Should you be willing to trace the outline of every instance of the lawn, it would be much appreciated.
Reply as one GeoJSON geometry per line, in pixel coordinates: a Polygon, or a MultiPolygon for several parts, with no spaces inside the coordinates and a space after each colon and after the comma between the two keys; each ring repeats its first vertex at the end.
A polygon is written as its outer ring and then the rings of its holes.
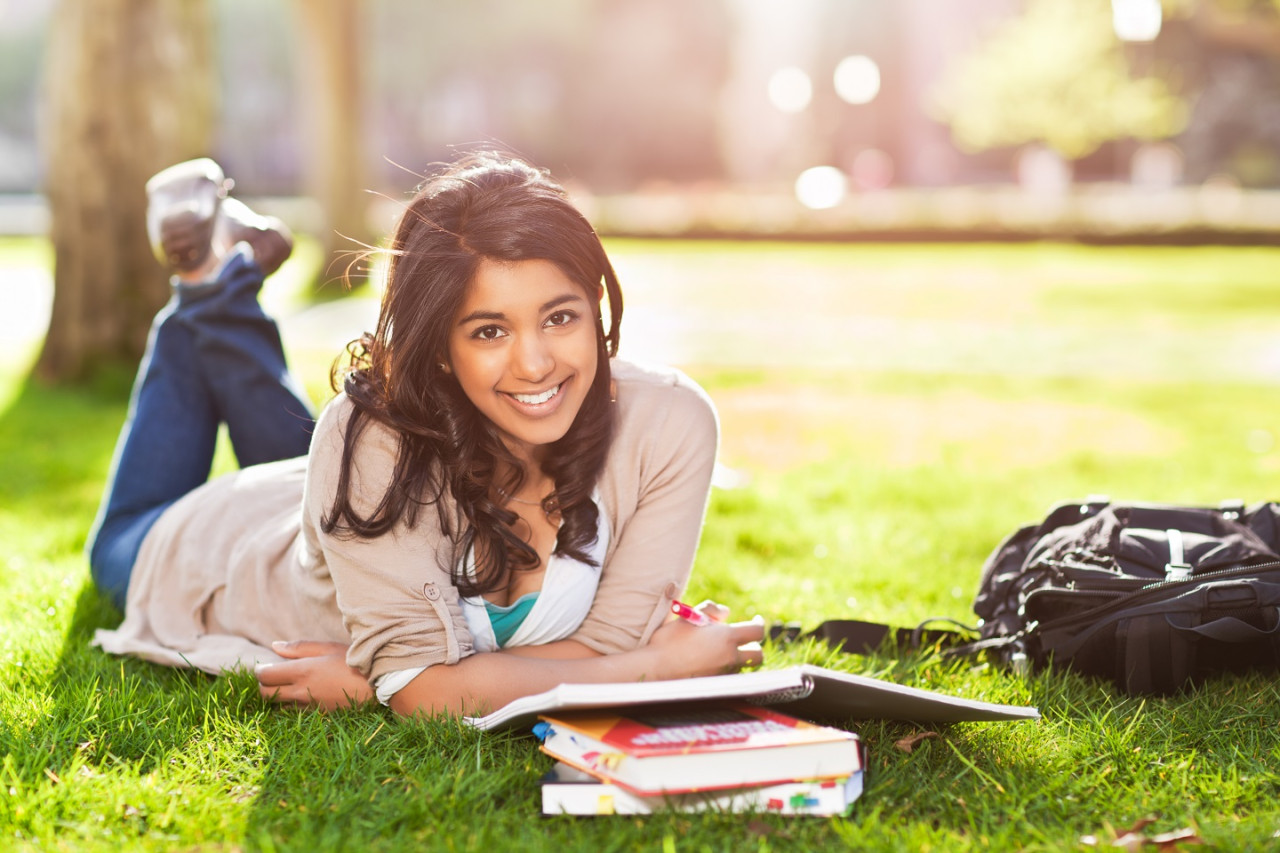
{"type": "MultiPolygon", "coordinates": [[[[1039,706],[1039,723],[945,725],[909,753],[894,744],[922,728],[901,720],[853,723],[870,748],[869,787],[847,820],[813,820],[725,815],[582,819],[538,817],[537,779],[551,764],[525,735],[474,732],[452,720],[403,722],[380,710],[321,715],[267,707],[246,675],[215,679],[107,656],[87,646],[91,632],[120,618],[89,586],[82,549],[124,410],[127,376],[76,392],[44,388],[26,380],[37,334],[11,315],[0,322],[11,356],[0,373],[0,625],[0,847],[24,850],[489,850],[1078,849],[1092,837],[1103,847],[1141,820],[1155,818],[1146,835],[1187,831],[1222,849],[1266,849],[1280,831],[1280,690],[1269,676],[1219,680],[1178,698],[1139,701],[1104,684],[1057,673],[1022,678],[979,661],[845,656],[817,647],[767,649],[767,667],[805,660],[976,698],[1039,706]]],[[[622,354],[680,364],[707,387],[721,412],[726,489],[716,489],[689,597],[724,600],[739,615],[805,623],[850,616],[910,624],[937,615],[967,620],[983,559],[1003,536],[1058,501],[1091,495],[1183,502],[1273,498],[1280,459],[1274,402],[1280,387],[1280,250],[1256,248],[1096,248],[1066,245],[869,245],[612,242],[610,248],[628,295],[622,354]]],[[[316,400],[323,400],[329,359],[374,310],[368,297],[302,308],[285,284],[268,297],[285,315],[285,339],[316,400]]],[[[0,241],[5,299],[40,313],[44,246],[0,241]]]]}

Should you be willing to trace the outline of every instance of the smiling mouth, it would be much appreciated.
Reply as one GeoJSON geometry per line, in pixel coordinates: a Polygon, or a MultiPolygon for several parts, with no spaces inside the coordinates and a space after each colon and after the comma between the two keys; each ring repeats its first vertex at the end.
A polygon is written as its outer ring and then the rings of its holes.
{"type": "Polygon", "coordinates": [[[552,399],[560,390],[563,384],[563,382],[543,392],[536,394],[527,394],[511,393],[510,396],[517,401],[523,404],[530,405],[538,405],[546,402],[552,399]]]}

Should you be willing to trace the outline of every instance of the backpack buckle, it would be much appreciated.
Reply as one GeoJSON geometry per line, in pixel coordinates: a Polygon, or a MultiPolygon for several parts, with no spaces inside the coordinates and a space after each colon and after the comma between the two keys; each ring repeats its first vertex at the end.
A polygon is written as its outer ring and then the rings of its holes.
{"type": "Polygon", "coordinates": [[[1170,560],[1165,567],[1166,581],[1186,580],[1192,574],[1192,566],[1185,561],[1183,534],[1181,530],[1174,528],[1169,528],[1166,532],[1170,553],[1170,560]]]}

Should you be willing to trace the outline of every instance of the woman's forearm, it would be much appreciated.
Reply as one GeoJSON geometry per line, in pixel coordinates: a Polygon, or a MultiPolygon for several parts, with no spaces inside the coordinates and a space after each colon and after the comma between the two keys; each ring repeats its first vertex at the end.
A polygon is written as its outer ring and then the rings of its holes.
{"type": "MultiPolygon", "coordinates": [[[[394,711],[405,715],[450,713],[476,715],[489,713],[518,698],[547,690],[561,683],[616,683],[679,678],[729,672],[748,664],[759,665],[761,658],[758,646],[749,646],[762,638],[763,624],[759,621],[732,623],[717,621],[698,627],[684,620],[673,620],[660,627],[647,645],[626,652],[585,657],[562,657],[591,651],[572,639],[540,647],[543,652],[550,651],[555,657],[535,657],[528,653],[495,652],[475,654],[452,665],[430,666],[392,697],[390,704],[394,711]]],[[[728,616],[727,609],[714,605],[713,617],[722,620],[728,616]]]]}
{"type": "Polygon", "coordinates": [[[517,646],[502,649],[500,653],[521,657],[527,657],[549,659],[575,659],[597,657],[601,654],[578,641],[569,639],[539,645],[517,646]]]}
{"type": "MultiPolygon", "coordinates": [[[[541,692],[562,683],[630,682],[661,677],[656,656],[646,647],[621,654],[586,657],[534,657],[530,655],[499,652],[475,654],[452,665],[440,665],[429,667],[393,696],[389,704],[398,713],[406,715],[436,715],[444,713],[482,715],[493,711],[520,697],[541,692]]],[[[529,651],[548,650],[547,645],[529,651]]]]}

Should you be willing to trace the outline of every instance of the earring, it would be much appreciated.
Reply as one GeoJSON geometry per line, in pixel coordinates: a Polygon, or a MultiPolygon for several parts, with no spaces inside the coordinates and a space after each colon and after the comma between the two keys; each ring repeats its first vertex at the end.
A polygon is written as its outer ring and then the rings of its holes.
{"type": "Polygon", "coordinates": [[[451,369],[448,364],[444,362],[439,362],[438,366],[442,373],[447,374],[451,374],[451,369]]]}

